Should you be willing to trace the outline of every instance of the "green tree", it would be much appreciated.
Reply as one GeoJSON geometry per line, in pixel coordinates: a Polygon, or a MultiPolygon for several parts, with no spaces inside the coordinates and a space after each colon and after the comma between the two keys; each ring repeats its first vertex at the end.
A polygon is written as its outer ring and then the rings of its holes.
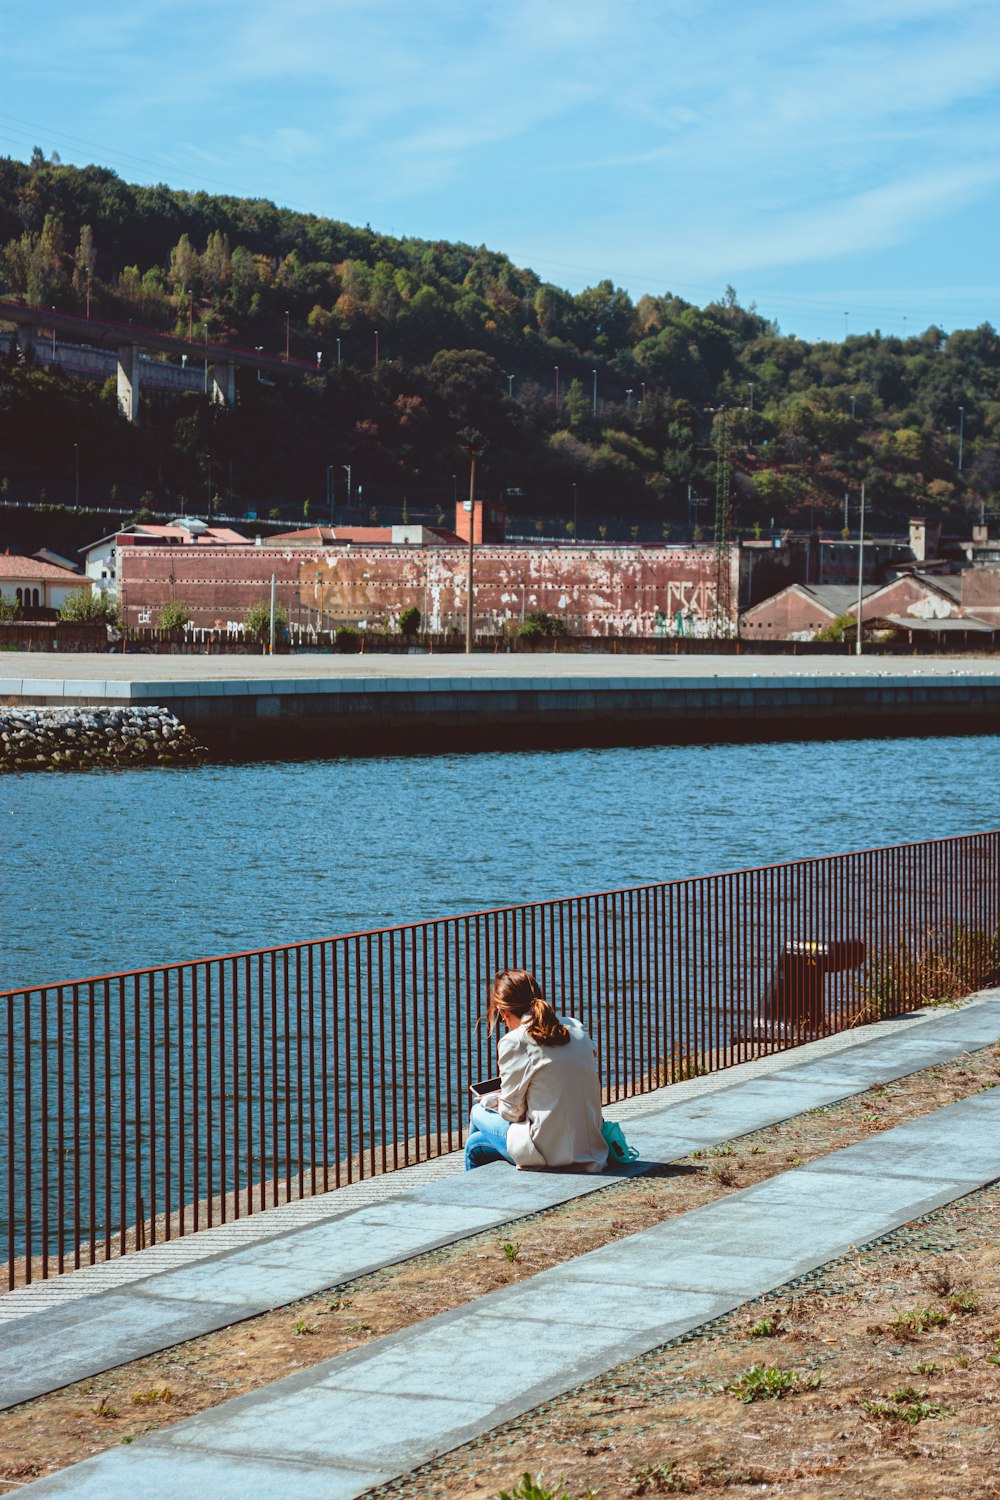
{"type": "Polygon", "coordinates": [[[119,621],[119,614],[117,604],[106,591],[95,589],[78,589],[68,594],[59,611],[59,617],[64,620],[79,622],[92,622],[101,621],[115,626],[119,621]]]}
{"type": "Polygon", "coordinates": [[[839,642],[855,637],[857,629],[857,620],[855,616],[850,614],[841,614],[817,632],[812,639],[822,642],[839,642]]]}
{"type": "Polygon", "coordinates": [[[158,616],[158,627],[164,630],[170,630],[181,629],[191,622],[191,613],[186,603],[179,599],[174,599],[165,604],[160,610],[158,616]]]}
{"type": "MultiPolygon", "coordinates": [[[[261,600],[249,606],[244,617],[244,624],[247,636],[260,642],[268,641],[270,637],[271,606],[269,600],[261,600]]],[[[274,613],[276,635],[286,631],[288,626],[288,611],[282,603],[276,601],[274,613]]]]}
{"type": "Polygon", "coordinates": [[[521,625],[518,633],[523,638],[530,641],[537,641],[567,636],[567,627],[563,620],[544,611],[533,611],[527,615],[521,625]]]}

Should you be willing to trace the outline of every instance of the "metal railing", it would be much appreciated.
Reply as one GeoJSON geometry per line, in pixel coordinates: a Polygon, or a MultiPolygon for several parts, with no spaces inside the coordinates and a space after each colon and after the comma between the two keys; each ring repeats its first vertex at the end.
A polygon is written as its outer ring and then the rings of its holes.
{"type": "Polygon", "coordinates": [[[997,977],[999,831],[482,912],[282,947],[14,991],[0,995],[0,1101],[6,1126],[5,1236],[8,1284],[41,1278],[451,1151],[462,1144],[470,1081],[494,1073],[493,1046],[480,1023],[491,973],[504,966],[529,967],[560,1010],[578,1015],[596,1041],[603,1092],[609,1102],[980,986],[997,977]]]}

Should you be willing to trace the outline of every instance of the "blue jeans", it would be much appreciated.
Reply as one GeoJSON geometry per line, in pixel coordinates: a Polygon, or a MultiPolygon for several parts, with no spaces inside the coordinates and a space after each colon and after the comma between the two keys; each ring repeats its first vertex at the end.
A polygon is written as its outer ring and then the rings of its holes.
{"type": "Polygon", "coordinates": [[[513,1159],[506,1150],[506,1142],[509,1122],[496,1112],[477,1102],[473,1104],[470,1114],[469,1131],[465,1148],[465,1169],[470,1170],[498,1160],[505,1160],[513,1164],[513,1159]]]}

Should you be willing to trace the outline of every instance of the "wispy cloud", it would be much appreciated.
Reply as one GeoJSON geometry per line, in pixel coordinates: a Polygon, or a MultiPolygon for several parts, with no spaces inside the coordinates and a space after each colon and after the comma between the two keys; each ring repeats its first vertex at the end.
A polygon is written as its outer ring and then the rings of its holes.
{"type": "MultiPolygon", "coordinates": [[[[734,0],[544,0],[424,0],[288,0],[280,9],[269,0],[148,0],[131,11],[97,0],[84,11],[64,0],[38,11],[0,0],[0,43],[6,60],[3,124],[45,119],[58,149],[61,131],[104,143],[112,166],[116,150],[163,164],[181,185],[223,187],[430,235],[489,241],[561,265],[591,264],[622,282],[637,261],[663,267],[662,281],[770,270],[784,275],[897,247],[925,285],[933,230],[963,208],[996,228],[1000,81],[1000,13],[992,0],[839,0],[835,8],[775,0],[749,7],[734,0]]],[[[986,243],[969,276],[989,285],[986,243]]]]}

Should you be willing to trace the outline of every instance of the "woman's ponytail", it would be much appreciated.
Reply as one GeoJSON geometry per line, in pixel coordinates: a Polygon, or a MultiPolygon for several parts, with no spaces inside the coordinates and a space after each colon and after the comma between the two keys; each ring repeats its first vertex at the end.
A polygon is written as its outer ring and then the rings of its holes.
{"type": "Polygon", "coordinates": [[[487,1014],[490,1032],[494,1029],[502,1013],[523,1020],[528,1016],[528,1035],[542,1046],[560,1046],[570,1042],[570,1032],[559,1020],[553,1008],[544,997],[533,975],[523,970],[504,970],[495,975],[491,988],[487,1014]]]}

